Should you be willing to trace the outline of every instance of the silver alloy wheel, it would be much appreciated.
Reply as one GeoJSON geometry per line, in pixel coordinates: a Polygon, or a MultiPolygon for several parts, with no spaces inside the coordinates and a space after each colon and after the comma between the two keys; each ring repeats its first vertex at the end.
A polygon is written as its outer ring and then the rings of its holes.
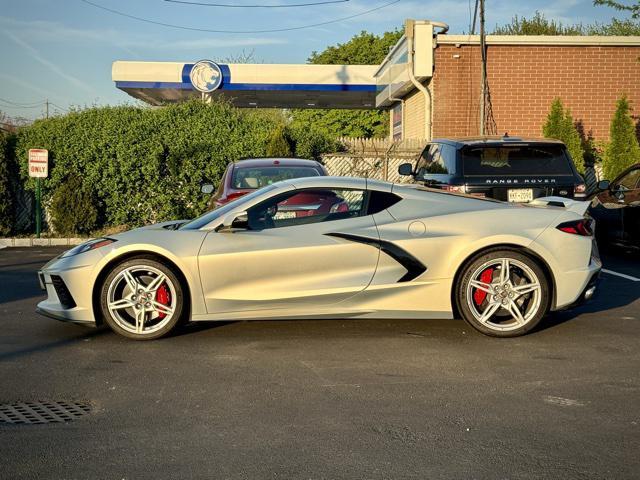
{"type": "Polygon", "coordinates": [[[471,276],[467,286],[467,305],[477,321],[488,328],[500,331],[509,331],[521,328],[534,318],[539,311],[542,297],[540,280],[531,268],[521,261],[511,258],[502,257],[488,261],[477,268],[471,276]],[[483,282],[480,278],[488,269],[493,269],[491,282],[483,282]],[[485,293],[483,300],[477,304],[474,294],[478,291],[485,293]]]}
{"type": "Polygon", "coordinates": [[[124,269],[115,276],[109,285],[107,295],[107,308],[112,319],[122,328],[128,332],[140,335],[150,334],[161,329],[170,322],[175,313],[177,298],[175,286],[169,277],[159,269],[146,265],[136,265],[124,269]],[[166,305],[158,301],[157,297],[158,289],[164,286],[168,293],[169,301],[166,305]]]}

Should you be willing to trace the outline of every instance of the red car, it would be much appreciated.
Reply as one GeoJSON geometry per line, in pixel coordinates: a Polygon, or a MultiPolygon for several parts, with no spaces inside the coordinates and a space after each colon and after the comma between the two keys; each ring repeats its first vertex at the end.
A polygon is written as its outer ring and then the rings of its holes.
{"type": "Polygon", "coordinates": [[[211,209],[219,207],[252,191],[279,181],[302,177],[321,176],[326,176],[327,172],[323,165],[316,161],[296,158],[260,158],[258,159],[246,159],[234,163],[230,163],[222,177],[219,187],[212,197],[210,204],[211,209]]]}

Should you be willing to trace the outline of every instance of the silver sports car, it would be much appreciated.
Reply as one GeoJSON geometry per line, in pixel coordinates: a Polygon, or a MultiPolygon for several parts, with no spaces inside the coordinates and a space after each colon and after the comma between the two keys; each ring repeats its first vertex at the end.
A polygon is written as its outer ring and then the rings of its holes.
{"type": "Polygon", "coordinates": [[[284,181],[263,188],[190,221],[162,223],[90,241],[69,250],[45,265],[38,276],[49,297],[38,305],[38,312],[62,320],[95,326],[105,322],[116,332],[132,339],[154,339],[167,334],[182,321],[198,321],[303,318],[453,318],[457,314],[482,333],[501,337],[521,335],[533,329],[547,312],[570,307],[593,296],[601,264],[593,238],[593,221],[583,216],[588,204],[556,197],[538,199],[526,205],[503,202],[427,189],[358,178],[312,177],[284,181]]]}

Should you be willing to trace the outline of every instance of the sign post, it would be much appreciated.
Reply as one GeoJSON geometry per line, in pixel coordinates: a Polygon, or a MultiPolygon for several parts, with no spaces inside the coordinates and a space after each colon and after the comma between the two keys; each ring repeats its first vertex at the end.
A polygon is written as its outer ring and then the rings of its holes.
{"type": "Polygon", "coordinates": [[[36,237],[40,239],[41,231],[41,182],[40,178],[47,178],[48,174],[48,150],[44,149],[29,149],[29,177],[36,177],[36,205],[35,209],[36,221],[36,237]]]}

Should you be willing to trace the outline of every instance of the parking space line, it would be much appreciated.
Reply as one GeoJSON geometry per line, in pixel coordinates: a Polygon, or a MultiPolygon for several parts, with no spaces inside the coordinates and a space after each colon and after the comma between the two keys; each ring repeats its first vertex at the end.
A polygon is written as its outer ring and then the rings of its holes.
{"type": "Polygon", "coordinates": [[[635,277],[621,273],[613,271],[606,269],[602,269],[602,272],[605,273],[623,278],[636,282],[640,282],[640,278],[635,277]]]}

